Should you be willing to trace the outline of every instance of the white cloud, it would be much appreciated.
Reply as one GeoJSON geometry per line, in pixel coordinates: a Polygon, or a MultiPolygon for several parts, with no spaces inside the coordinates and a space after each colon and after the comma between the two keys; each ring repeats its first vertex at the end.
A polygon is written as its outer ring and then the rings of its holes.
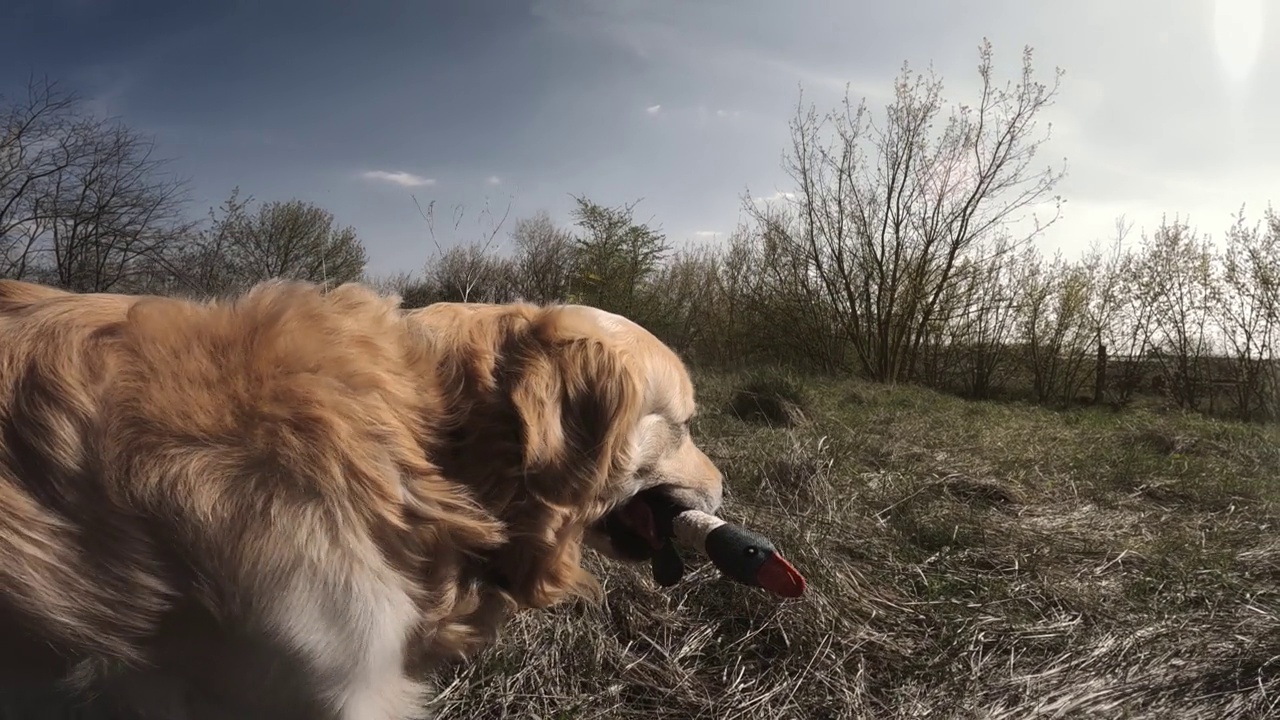
{"type": "Polygon", "coordinates": [[[646,113],[650,115],[656,115],[660,112],[662,108],[661,104],[656,104],[646,108],[646,113]]]}
{"type": "Polygon", "coordinates": [[[698,230],[700,231],[695,231],[694,236],[701,238],[713,238],[717,237],[722,234],[718,231],[710,230],[698,230]]]}
{"type": "Polygon", "coordinates": [[[427,178],[404,171],[371,170],[361,174],[362,178],[373,181],[390,183],[404,187],[419,187],[436,185],[436,179],[427,178]]]}
{"type": "Polygon", "coordinates": [[[712,122],[724,122],[736,120],[741,117],[741,111],[722,108],[713,109],[704,105],[699,105],[696,109],[696,114],[697,122],[702,125],[712,122]]]}
{"type": "Polygon", "coordinates": [[[772,202],[787,201],[793,201],[797,197],[796,193],[790,192],[777,191],[773,195],[753,198],[753,202],[757,204],[764,204],[772,202]]]}
{"type": "Polygon", "coordinates": [[[493,175],[488,177],[486,181],[488,185],[492,186],[496,186],[502,184],[502,179],[495,175],[493,175]]]}

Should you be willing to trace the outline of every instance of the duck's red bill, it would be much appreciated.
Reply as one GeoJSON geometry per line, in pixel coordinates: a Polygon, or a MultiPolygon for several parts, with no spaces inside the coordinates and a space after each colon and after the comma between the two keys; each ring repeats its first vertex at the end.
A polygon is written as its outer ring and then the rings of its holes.
{"type": "Polygon", "coordinates": [[[775,552],[760,568],[756,575],[756,580],[759,586],[780,596],[791,598],[800,597],[805,590],[806,582],[803,576],[787,561],[780,555],[775,552]]]}

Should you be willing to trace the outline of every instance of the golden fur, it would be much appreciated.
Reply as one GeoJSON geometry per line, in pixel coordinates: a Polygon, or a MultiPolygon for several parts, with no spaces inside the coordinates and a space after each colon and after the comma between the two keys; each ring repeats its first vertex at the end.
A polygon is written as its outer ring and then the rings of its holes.
{"type": "Polygon", "coordinates": [[[103,690],[136,706],[177,718],[325,717],[370,720],[426,717],[422,673],[443,659],[465,656],[491,640],[508,613],[593,593],[595,584],[578,563],[583,542],[622,559],[601,519],[641,491],[658,486],[692,507],[715,512],[721,500],[721,475],[687,435],[694,404],[692,383],[676,355],[633,322],[586,307],[440,305],[410,312],[356,284],[328,290],[290,281],[263,283],[235,300],[198,302],[170,298],[72,294],[28,283],[0,280],[0,558],[0,672],[41,661],[77,685],[103,690]]]}

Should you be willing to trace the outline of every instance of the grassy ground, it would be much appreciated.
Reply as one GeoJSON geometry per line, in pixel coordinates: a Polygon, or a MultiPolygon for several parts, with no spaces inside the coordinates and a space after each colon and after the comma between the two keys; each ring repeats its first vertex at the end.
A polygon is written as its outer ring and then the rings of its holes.
{"type": "Polygon", "coordinates": [[[657,590],[646,574],[592,562],[604,578],[609,597],[602,607],[576,605],[517,619],[500,645],[443,680],[442,718],[761,718],[1260,718],[1280,716],[1280,431],[1149,409],[1117,414],[1103,408],[1058,412],[1027,406],[969,402],[917,389],[807,380],[801,391],[805,419],[790,428],[741,419],[743,377],[702,374],[698,383],[704,409],[694,433],[725,472],[731,489],[725,516],[769,535],[811,581],[806,598],[782,602],[719,577],[702,563],[675,589],[657,590]]]}

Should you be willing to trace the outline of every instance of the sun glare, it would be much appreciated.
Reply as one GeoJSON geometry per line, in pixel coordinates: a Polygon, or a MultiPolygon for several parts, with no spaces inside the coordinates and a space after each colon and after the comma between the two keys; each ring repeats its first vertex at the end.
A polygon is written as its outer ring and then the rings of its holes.
{"type": "Polygon", "coordinates": [[[1219,62],[1228,79],[1233,82],[1243,82],[1255,66],[1260,49],[1264,28],[1265,0],[1214,0],[1214,33],[1219,62]]]}

